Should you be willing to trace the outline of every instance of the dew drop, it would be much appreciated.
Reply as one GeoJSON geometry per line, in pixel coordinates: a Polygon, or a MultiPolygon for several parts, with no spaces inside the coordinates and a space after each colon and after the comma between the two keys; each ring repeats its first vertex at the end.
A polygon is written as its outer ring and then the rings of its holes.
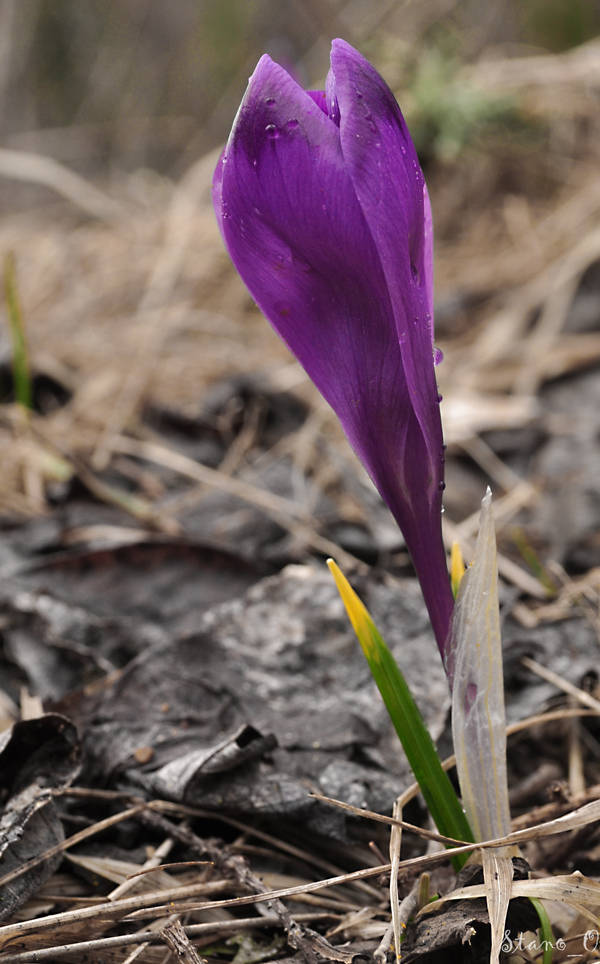
{"type": "Polygon", "coordinates": [[[270,107],[273,107],[276,103],[276,101],[274,97],[267,97],[265,100],[265,104],[270,107]]]}
{"type": "Polygon", "coordinates": [[[433,351],[433,360],[435,366],[439,365],[443,360],[443,351],[439,348],[434,346],[433,351]]]}
{"type": "Polygon", "coordinates": [[[313,270],[311,265],[306,261],[298,257],[293,255],[292,260],[293,266],[303,273],[306,274],[310,274],[313,270]]]}
{"type": "Polygon", "coordinates": [[[286,130],[288,131],[292,131],[298,128],[299,124],[298,120],[296,119],[290,119],[286,124],[286,130]]]}
{"type": "Polygon", "coordinates": [[[271,123],[265,126],[265,131],[267,135],[270,139],[275,140],[279,138],[280,134],[279,130],[275,124],[271,123]]]}
{"type": "Polygon", "coordinates": [[[440,404],[443,399],[443,395],[439,393],[438,392],[437,398],[438,404],[439,402],[440,404]]]}
{"type": "Polygon", "coordinates": [[[438,485],[438,489],[441,491],[444,491],[446,487],[446,485],[444,481],[440,481],[438,485]]]}

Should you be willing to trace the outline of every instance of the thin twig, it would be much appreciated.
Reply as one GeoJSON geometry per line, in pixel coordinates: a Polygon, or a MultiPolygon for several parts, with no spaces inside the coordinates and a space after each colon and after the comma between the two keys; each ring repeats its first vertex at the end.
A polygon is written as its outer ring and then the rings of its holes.
{"type": "Polygon", "coordinates": [[[562,677],[545,667],[529,657],[524,656],[521,660],[522,664],[540,677],[576,699],[581,704],[600,713],[600,701],[562,677]]]}
{"type": "Polygon", "coordinates": [[[178,920],[167,922],[160,932],[162,937],[171,950],[177,960],[184,964],[206,964],[200,957],[194,947],[192,946],[184,928],[178,920]]]}
{"type": "Polygon", "coordinates": [[[333,556],[344,565],[357,569],[366,568],[360,560],[330,540],[315,532],[311,525],[311,521],[297,504],[291,501],[245,481],[204,465],[163,445],[118,435],[111,440],[111,451],[132,455],[169,468],[182,475],[223,491],[243,501],[258,507],[293,535],[319,552],[333,556]]]}
{"type": "Polygon", "coordinates": [[[140,814],[146,807],[146,803],[140,803],[126,810],[105,819],[74,834],[36,857],[31,858],[15,869],[0,877],[0,887],[4,886],[25,873],[56,855],[65,851],[71,847],[90,837],[94,836],[108,828],[140,814]]]}
{"type": "MultiPolygon", "coordinates": [[[[160,932],[149,929],[132,934],[120,935],[61,945],[0,956],[0,960],[5,964],[32,964],[32,962],[53,960],[62,956],[78,956],[84,953],[140,944],[157,944],[162,943],[160,932]]],[[[245,918],[196,924],[183,927],[188,938],[211,936],[217,937],[240,931],[268,926],[277,927],[280,923],[276,915],[269,915],[260,917],[245,918]]],[[[334,915],[330,913],[298,914],[298,920],[312,922],[331,919],[334,915]]]]}

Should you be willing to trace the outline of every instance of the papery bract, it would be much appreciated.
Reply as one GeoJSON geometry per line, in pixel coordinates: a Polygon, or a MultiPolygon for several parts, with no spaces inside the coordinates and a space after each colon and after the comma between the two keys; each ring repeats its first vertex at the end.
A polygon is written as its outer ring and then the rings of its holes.
{"type": "Polygon", "coordinates": [[[453,677],[452,698],[452,722],[457,771],[465,811],[477,840],[495,839],[510,832],[511,826],[507,782],[506,735],[501,634],[498,598],[497,556],[491,492],[488,488],[482,503],[479,533],[473,562],[464,575],[457,596],[448,655],[453,677]]]}
{"type": "Polygon", "coordinates": [[[420,580],[440,650],[444,653],[453,604],[441,534],[441,503],[443,484],[443,442],[433,355],[432,226],[429,202],[421,169],[403,117],[391,91],[370,64],[342,39],[333,41],[326,91],[306,92],[279,66],[264,55],[252,76],[214,179],[214,205],[224,240],[233,261],[257,303],[335,411],[351,443],[402,530],[420,580]]]}

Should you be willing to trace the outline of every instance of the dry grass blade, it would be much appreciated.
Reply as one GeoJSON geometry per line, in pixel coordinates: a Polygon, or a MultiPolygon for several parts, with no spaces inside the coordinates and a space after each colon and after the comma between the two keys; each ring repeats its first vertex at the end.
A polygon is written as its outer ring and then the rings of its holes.
{"type": "MultiPolygon", "coordinates": [[[[426,839],[446,844],[462,844],[459,840],[439,834],[426,828],[422,828],[407,822],[394,816],[390,817],[364,808],[360,808],[314,792],[309,795],[316,799],[358,816],[378,822],[385,823],[393,827],[397,827],[416,834],[426,839]]],[[[404,796],[398,799],[404,800],[404,796]]]]}
{"type": "MultiPolygon", "coordinates": [[[[54,961],[60,957],[79,957],[84,954],[134,945],[144,945],[162,943],[160,931],[148,929],[132,934],[126,934],[66,944],[45,948],[1,955],[0,960],[6,964],[31,964],[38,961],[54,961]]],[[[276,927],[281,923],[276,915],[267,914],[260,917],[234,919],[189,925],[183,929],[189,938],[199,938],[209,936],[217,937],[253,929],[261,929],[267,926],[276,927]]],[[[332,915],[326,913],[308,914],[297,914],[296,919],[300,922],[314,922],[331,919],[332,915]]]]}
{"type": "MultiPolygon", "coordinates": [[[[177,909],[176,902],[187,898],[219,892],[231,887],[231,881],[218,881],[184,885],[147,892],[130,897],[119,898],[90,906],[7,925],[0,926],[0,947],[4,947],[29,935],[55,930],[83,920],[104,919],[120,919],[124,917],[135,919],[135,912],[143,908],[146,916],[151,916],[165,909],[169,912],[177,909]]],[[[225,905],[229,902],[210,901],[200,905],[208,907],[225,905]]],[[[254,902],[258,898],[252,897],[249,902],[254,902]]]]}
{"type": "MultiPolygon", "coordinates": [[[[169,812],[177,813],[183,816],[212,820],[217,819],[222,822],[241,831],[245,836],[249,836],[265,842],[277,850],[297,858],[303,862],[316,867],[332,876],[342,875],[343,871],[333,863],[322,858],[315,854],[295,846],[228,815],[220,813],[216,814],[211,811],[167,801],[155,801],[154,805],[158,807],[164,812],[169,812]]],[[[380,900],[380,891],[367,884],[362,884],[359,880],[358,885],[361,890],[375,900],[380,900]]],[[[97,791],[85,791],[83,788],[68,788],[64,793],[71,794],[84,795],[89,792],[94,795],[97,791]]]]}
{"type": "MultiPolygon", "coordinates": [[[[402,827],[397,823],[391,829],[389,846],[391,867],[390,882],[390,904],[393,930],[396,961],[400,962],[400,946],[402,933],[400,913],[400,906],[398,888],[398,876],[400,861],[402,827]]],[[[396,821],[401,820],[402,810],[400,799],[394,802],[393,816],[396,821]]]]}
{"type": "Polygon", "coordinates": [[[335,556],[345,565],[350,565],[354,568],[365,568],[363,563],[334,543],[318,534],[311,526],[309,518],[295,503],[220,471],[201,464],[171,449],[156,443],[136,440],[122,435],[114,438],[111,444],[112,451],[136,456],[160,465],[166,466],[172,470],[209,486],[228,493],[263,510],[291,533],[320,552],[335,556]]]}
{"type": "MultiPolygon", "coordinates": [[[[527,880],[513,881],[510,893],[510,899],[521,897],[537,898],[568,903],[575,907],[578,911],[585,910],[588,917],[596,926],[600,926],[600,920],[591,910],[600,906],[600,882],[588,878],[576,871],[572,874],[527,880]]],[[[486,896],[486,885],[475,885],[457,889],[426,906],[420,913],[425,914],[435,911],[449,901],[481,898],[486,896]]]]}
{"type": "Polygon", "coordinates": [[[195,217],[198,211],[199,201],[207,179],[207,171],[212,168],[218,156],[218,152],[203,157],[195,163],[178,184],[165,215],[165,242],[153,267],[148,283],[137,308],[138,318],[146,314],[149,309],[164,308],[155,313],[153,322],[140,342],[127,377],[110,412],[93,455],[92,462],[96,468],[105,468],[110,459],[113,441],[131,417],[154,370],[167,329],[163,322],[165,311],[182,269],[186,253],[191,241],[195,217]]]}
{"type": "Polygon", "coordinates": [[[0,887],[3,886],[59,853],[63,852],[84,840],[96,835],[104,830],[139,814],[146,808],[146,804],[138,804],[82,830],[71,836],[55,846],[45,851],[36,857],[30,859],[14,870],[0,877],[0,887]]]}
{"type": "Polygon", "coordinates": [[[511,893],[513,874],[512,856],[510,852],[503,852],[496,850],[483,850],[482,855],[484,882],[483,886],[489,915],[491,930],[491,941],[490,964],[498,964],[505,931],[506,919],[511,893]]]}
{"type": "Polygon", "coordinates": [[[55,191],[91,216],[105,221],[112,222],[123,217],[122,206],[86,180],[52,158],[27,152],[0,148],[0,176],[43,185],[55,191]]]}
{"type": "MultiPolygon", "coordinates": [[[[596,799],[566,814],[545,822],[511,832],[505,836],[493,840],[481,841],[462,845],[432,854],[428,854],[401,862],[399,869],[403,871],[413,867],[420,868],[439,863],[455,854],[468,853],[480,849],[517,845],[527,841],[575,830],[600,820],[600,799],[596,799]]],[[[363,817],[392,825],[398,824],[407,829],[405,822],[383,815],[353,807],[347,804],[328,798],[324,798],[331,804],[363,817]]],[[[431,832],[409,826],[423,836],[433,836],[431,832]]]]}
{"type": "Polygon", "coordinates": [[[545,680],[551,683],[564,692],[575,698],[578,702],[600,713],[600,702],[580,688],[575,686],[566,680],[529,657],[522,657],[521,661],[524,666],[545,680]]]}

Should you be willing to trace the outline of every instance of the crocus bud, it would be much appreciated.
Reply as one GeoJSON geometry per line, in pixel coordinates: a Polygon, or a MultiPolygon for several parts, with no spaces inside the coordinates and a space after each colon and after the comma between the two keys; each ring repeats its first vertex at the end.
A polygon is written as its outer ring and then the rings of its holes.
{"type": "Polygon", "coordinates": [[[227,250],[254,299],[337,414],[351,444],[401,528],[419,578],[440,650],[445,651],[453,603],[441,533],[443,442],[434,364],[433,322],[432,219],[424,179],[406,124],[392,93],[373,67],[345,41],[333,40],[326,91],[306,91],[266,55],[261,58],[251,79],[214,177],[214,205],[227,250]]]}

